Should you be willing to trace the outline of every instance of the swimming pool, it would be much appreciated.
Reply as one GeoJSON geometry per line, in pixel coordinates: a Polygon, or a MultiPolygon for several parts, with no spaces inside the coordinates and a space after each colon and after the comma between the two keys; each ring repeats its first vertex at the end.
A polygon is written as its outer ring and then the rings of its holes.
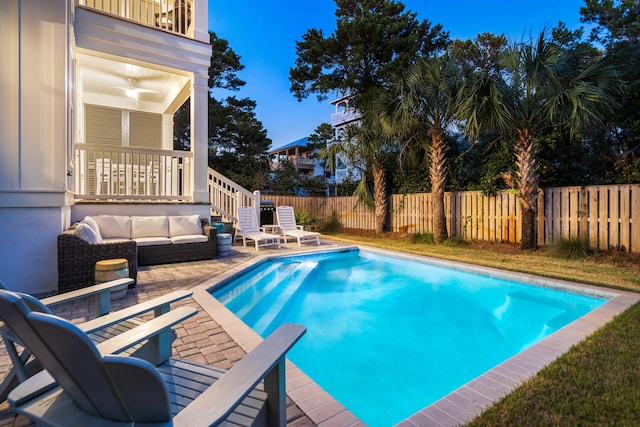
{"type": "Polygon", "coordinates": [[[546,289],[428,265],[352,250],[339,253],[277,258],[263,263],[228,283],[213,294],[263,336],[283,322],[303,323],[307,328],[307,334],[287,356],[368,425],[392,425],[408,416],[568,323],[604,303],[604,299],[546,289]]]}

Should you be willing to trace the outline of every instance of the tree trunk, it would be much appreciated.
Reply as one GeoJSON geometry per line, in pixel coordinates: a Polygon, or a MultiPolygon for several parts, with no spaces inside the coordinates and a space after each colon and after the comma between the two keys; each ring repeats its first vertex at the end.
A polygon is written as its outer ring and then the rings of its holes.
{"type": "Polygon", "coordinates": [[[375,163],[373,169],[374,186],[373,190],[374,194],[374,211],[376,223],[375,230],[376,234],[380,234],[386,230],[386,223],[388,211],[386,180],[386,172],[382,165],[375,163]]]}
{"type": "Polygon", "coordinates": [[[537,245],[536,234],[535,230],[536,222],[536,211],[532,209],[523,209],[522,216],[522,236],[520,244],[520,248],[525,250],[529,250],[536,249],[537,245]]]}
{"type": "Polygon", "coordinates": [[[446,154],[447,149],[444,137],[444,132],[438,126],[429,132],[431,139],[431,144],[429,148],[429,152],[430,162],[429,171],[432,187],[431,195],[432,194],[434,213],[434,239],[436,243],[441,243],[448,239],[448,234],[446,224],[446,218],[444,204],[444,193],[447,175],[446,154]]]}
{"type": "Polygon", "coordinates": [[[538,177],[534,170],[535,164],[535,156],[533,149],[532,137],[528,129],[518,130],[518,140],[515,147],[516,155],[516,165],[518,169],[519,198],[522,208],[522,225],[521,229],[522,235],[520,247],[524,249],[532,250],[537,248],[537,242],[535,224],[537,208],[538,177]]]}

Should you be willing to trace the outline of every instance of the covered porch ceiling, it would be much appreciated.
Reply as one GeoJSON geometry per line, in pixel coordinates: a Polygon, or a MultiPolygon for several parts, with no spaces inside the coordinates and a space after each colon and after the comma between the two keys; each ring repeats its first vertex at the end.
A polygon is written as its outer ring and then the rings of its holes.
{"type": "Polygon", "coordinates": [[[78,74],[79,78],[78,87],[82,94],[83,103],[102,105],[151,112],[161,114],[173,114],[190,96],[190,76],[171,71],[154,68],[140,64],[136,64],[106,57],[101,57],[78,52],[78,74]]]}

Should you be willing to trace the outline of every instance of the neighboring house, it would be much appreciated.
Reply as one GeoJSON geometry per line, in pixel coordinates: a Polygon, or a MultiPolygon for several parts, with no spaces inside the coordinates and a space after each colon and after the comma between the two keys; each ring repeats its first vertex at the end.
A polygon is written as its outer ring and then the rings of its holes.
{"type": "MultiPolygon", "coordinates": [[[[332,115],[331,120],[331,124],[335,130],[335,140],[340,140],[348,127],[354,125],[358,125],[361,116],[355,107],[349,104],[353,96],[347,95],[330,102],[335,106],[335,111],[332,115]]],[[[360,171],[352,164],[348,161],[344,155],[338,154],[335,160],[335,168],[334,175],[330,181],[332,181],[338,184],[348,179],[355,180],[359,180],[361,177],[360,171]]]]}
{"type": "MultiPolygon", "coordinates": [[[[32,293],[57,291],[57,235],[86,215],[109,214],[143,215],[156,214],[198,214],[206,219],[213,210],[232,217],[232,209],[215,203],[222,198],[211,182],[226,180],[207,167],[208,76],[211,54],[208,29],[208,0],[2,0],[0,4],[0,40],[3,60],[0,83],[0,247],[0,278],[9,288],[32,293]],[[191,120],[190,151],[173,151],[173,115],[185,101],[190,102],[191,120]]],[[[238,197],[226,197],[241,204],[238,197]]]]}
{"type": "Polygon", "coordinates": [[[319,150],[307,146],[309,138],[305,137],[270,151],[269,155],[271,163],[271,169],[274,170],[278,168],[281,162],[287,160],[292,163],[300,175],[315,176],[324,176],[325,172],[323,164],[318,158],[319,150]]]}

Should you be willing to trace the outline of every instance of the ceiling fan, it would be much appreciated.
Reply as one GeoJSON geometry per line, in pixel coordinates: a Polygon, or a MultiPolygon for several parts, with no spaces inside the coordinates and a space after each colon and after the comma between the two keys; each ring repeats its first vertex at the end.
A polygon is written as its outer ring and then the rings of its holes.
{"type": "Polygon", "coordinates": [[[125,95],[137,101],[140,93],[157,93],[157,91],[143,88],[137,87],[137,80],[132,78],[128,78],[129,86],[127,87],[123,87],[115,86],[115,88],[121,89],[125,91],[125,95]]]}

